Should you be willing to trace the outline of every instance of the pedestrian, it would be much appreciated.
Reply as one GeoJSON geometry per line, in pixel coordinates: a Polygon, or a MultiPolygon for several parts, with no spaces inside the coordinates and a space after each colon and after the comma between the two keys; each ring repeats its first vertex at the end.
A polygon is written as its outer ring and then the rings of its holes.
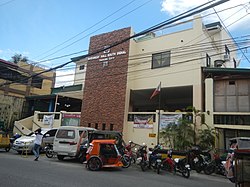
{"type": "Polygon", "coordinates": [[[40,152],[40,148],[42,141],[43,136],[41,132],[41,131],[40,127],[39,129],[35,131],[36,136],[34,144],[35,144],[33,150],[33,152],[36,158],[35,157],[34,161],[38,161],[39,156],[40,152]]]}

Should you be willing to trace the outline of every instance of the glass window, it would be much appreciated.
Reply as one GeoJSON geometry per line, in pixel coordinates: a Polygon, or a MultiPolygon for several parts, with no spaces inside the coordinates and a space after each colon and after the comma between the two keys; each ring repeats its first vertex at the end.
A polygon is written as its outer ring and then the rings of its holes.
{"type": "Polygon", "coordinates": [[[85,65],[80,65],[79,70],[84,70],[85,69],[85,65]]]}
{"type": "Polygon", "coordinates": [[[166,52],[154,54],[152,56],[152,69],[163,67],[170,66],[170,51],[166,51],[166,52]]]}
{"type": "Polygon", "coordinates": [[[59,129],[57,134],[56,137],[58,138],[73,139],[75,138],[75,132],[76,131],[72,130],[59,129]]]}

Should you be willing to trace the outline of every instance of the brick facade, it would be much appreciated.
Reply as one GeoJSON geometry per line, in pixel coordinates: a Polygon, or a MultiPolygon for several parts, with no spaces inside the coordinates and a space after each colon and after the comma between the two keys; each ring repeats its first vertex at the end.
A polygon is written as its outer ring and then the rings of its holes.
{"type": "MultiPolygon", "coordinates": [[[[87,70],[86,71],[85,85],[83,97],[83,101],[81,115],[81,126],[90,126],[96,128],[98,124],[98,129],[102,130],[104,125],[106,130],[114,129],[115,130],[122,131],[123,127],[125,104],[128,65],[129,45],[129,41],[127,41],[103,52],[94,55],[88,58],[87,70]],[[103,63],[109,63],[104,68],[103,63]]],[[[105,46],[109,46],[130,36],[131,28],[125,28],[119,30],[94,36],[90,40],[89,53],[104,49],[105,46]]]]}

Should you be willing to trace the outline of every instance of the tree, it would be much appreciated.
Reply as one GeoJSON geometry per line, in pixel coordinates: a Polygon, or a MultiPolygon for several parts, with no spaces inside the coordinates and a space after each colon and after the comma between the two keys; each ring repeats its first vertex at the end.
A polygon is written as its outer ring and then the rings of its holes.
{"type": "Polygon", "coordinates": [[[211,149],[212,147],[212,150],[215,146],[215,130],[210,128],[206,128],[208,129],[200,129],[199,132],[199,144],[202,149],[211,149]]]}
{"type": "Polygon", "coordinates": [[[24,56],[21,55],[23,54],[15,54],[15,55],[11,57],[11,61],[16,64],[21,61],[23,62],[27,62],[28,60],[28,58],[24,56]]]}
{"type": "Polygon", "coordinates": [[[163,141],[169,142],[171,148],[173,148],[176,150],[186,150],[189,148],[193,145],[193,138],[192,140],[193,133],[193,129],[189,122],[185,119],[180,119],[182,120],[179,120],[178,124],[172,123],[167,126],[161,133],[160,136],[165,140],[163,141]]]}

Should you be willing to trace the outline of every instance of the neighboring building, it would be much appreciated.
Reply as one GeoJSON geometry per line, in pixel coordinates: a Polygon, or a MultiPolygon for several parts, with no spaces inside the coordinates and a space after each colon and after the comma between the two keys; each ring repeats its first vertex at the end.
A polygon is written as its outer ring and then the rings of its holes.
{"type": "MultiPolygon", "coordinates": [[[[183,23],[175,24],[180,28],[186,28],[173,33],[164,34],[165,30],[160,30],[153,33],[149,33],[144,36],[121,43],[118,42],[129,37],[134,34],[130,27],[91,37],[89,49],[90,54],[101,49],[108,49],[98,53],[87,58],[87,68],[85,80],[81,118],[81,125],[106,130],[116,130],[123,131],[125,140],[132,140],[139,143],[145,142],[150,145],[156,144],[158,129],[158,110],[161,109],[161,114],[172,115],[183,113],[188,106],[193,106],[197,109],[203,111],[205,115],[206,123],[211,127],[221,128],[217,122],[218,117],[216,112],[221,112],[228,115],[242,115],[242,110],[238,110],[228,111],[228,108],[221,108],[218,111],[217,105],[211,104],[218,101],[223,102],[220,97],[216,97],[222,93],[212,91],[219,84],[226,84],[217,80],[212,81],[211,76],[215,73],[217,69],[221,69],[223,73],[233,72],[243,79],[241,84],[248,85],[249,81],[246,74],[241,74],[243,71],[248,72],[250,70],[236,70],[236,52],[237,48],[233,41],[223,28],[219,22],[204,25],[200,17],[195,17],[194,19],[183,23]],[[152,124],[144,127],[134,125],[135,115],[153,115],[152,124]],[[161,85],[160,106],[158,98],[150,99],[151,94],[161,81],[161,85]],[[116,43],[116,46],[109,49],[108,47],[116,43]]],[[[243,107],[245,116],[250,116],[250,109],[248,105],[243,107]]],[[[243,90],[246,97],[240,98],[241,102],[245,98],[249,98],[249,92],[243,90]]],[[[223,126],[223,128],[238,128],[232,124],[229,126],[223,126]]],[[[73,61],[79,61],[82,57],[75,57],[73,61]]],[[[220,139],[226,140],[226,136],[221,135],[220,139]]],[[[223,74],[221,80],[225,79],[223,74]]],[[[220,147],[223,146],[221,142],[220,147]]]]}
{"type": "MultiPolygon", "coordinates": [[[[76,122],[80,122],[80,114],[82,102],[83,88],[83,84],[79,84],[75,78],[74,85],[68,86],[62,86],[55,88],[51,88],[50,92],[44,95],[33,95],[25,97],[26,101],[23,108],[22,119],[18,121],[15,121],[14,126],[13,132],[15,133],[17,132],[23,134],[27,134],[30,132],[35,130],[40,127],[49,127],[50,125],[44,123],[44,115],[45,117],[49,116],[53,118],[51,126],[57,127],[69,124],[72,125],[77,126],[76,122]],[[67,121],[67,124],[64,122],[67,121]]],[[[78,75],[78,67],[75,74],[78,75]]],[[[83,69],[80,66],[79,69],[83,69]]],[[[82,70],[79,72],[82,73],[82,70]]]]}
{"type": "Polygon", "coordinates": [[[0,59],[0,66],[1,70],[0,77],[0,120],[4,125],[6,129],[11,129],[15,120],[22,118],[22,115],[25,109],[26,97],[31,96],[35,96],[39,95],[48,94],[51,92],[51,88],[53,88],[55,81],[55,72],[49,72],[30,78],[29,77],[33,75],[41,72],[45,70],[44,68],[23,62],[21,61],[17,64],[16,64],[0,59]]]}

